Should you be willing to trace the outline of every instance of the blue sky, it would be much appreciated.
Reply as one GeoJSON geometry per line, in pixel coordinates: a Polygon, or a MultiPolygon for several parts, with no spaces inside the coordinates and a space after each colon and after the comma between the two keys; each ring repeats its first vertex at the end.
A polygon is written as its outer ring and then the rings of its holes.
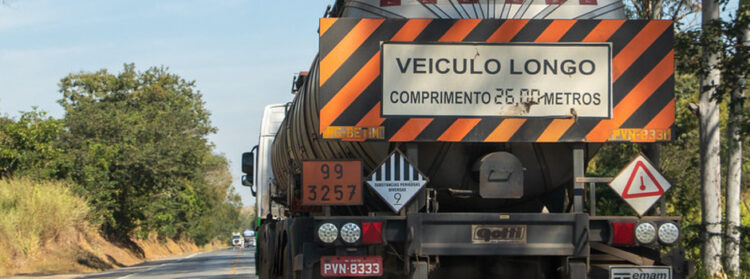
{"type": "MultiPolygon", "coordinates": [[[[67,74],[82,71],[91,72],[104,68],[113,73],[121,71],[123,63],[134,63],[140,71],[152,66],[168,66],[171,71],[189,80],[195,80],[212,115],[212,122],[220,131],[210,137],[218,152],[229,158],[235,189],[242,195],[244,205],[255,203],[247,188],[240,186],[239,155],[256,144],[261,113],[264,105],[291,101],[290,87],[294,72],[307,71],[317,50],[317,36],[318,18],[323,15],[326,6],[335,0],[159,0],[104,1],[98,0],[1,0],[5,5],[0,6],[0,114],[17,117],[19,111],[27,111],[36,106],[56,117],[62,117],[64,111],[56,102],[59,98],[57,82],[67,74]]],[[[736,11],[736,0],[732,0],[728,11],[736,11]]],[[[699,24],[699,18],[692,18],[688,24],[699,24]]]]}
{"type": "Polygon", "coordinates": [[[154,1],[48,0],[5,0],[5,5],[0,7],[0,114],[16,118],[19,111],[27,111],[36,106],[56,117],[62,117],[64,111],[56,102],[60,96],[57,83],[69,73],[83,71],[91,72],[104,68],[113,73],[121,72],[123,63],[135,63],[137,69],[144,70],[148,67],[166,65],[173,72],[189,80],[196,80],[208,108],[212,113],[212,122],[220,131],[210,137],[218,153],[223,153],[231,162],[231,169],[236,190],[242,195],[244,205],[255,203],[247,188],[240,186],[239,155],[257,143],[260,113],[266,104],[291,101],[290,89],[293,73],[307,70],[317,50],[317,33],[318,19],[333,0],[253,1],[233,0],[211,1],[179,0],[154,1]]]}

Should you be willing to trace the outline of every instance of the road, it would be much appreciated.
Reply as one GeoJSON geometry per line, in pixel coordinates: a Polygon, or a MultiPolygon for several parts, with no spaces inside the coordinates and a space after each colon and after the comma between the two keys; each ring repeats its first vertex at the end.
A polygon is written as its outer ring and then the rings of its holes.
{"type": "Polygon", "coordinates": [[[255,265],[254,249],[234,249],[230,248],[228,249],[194,254],[176,258],[156,260],[128,267],[84,276],[78,278],[95,279],[112,279],[143,278],[156,279],[179,278],[256,278],[254,265],[255,265]]]}

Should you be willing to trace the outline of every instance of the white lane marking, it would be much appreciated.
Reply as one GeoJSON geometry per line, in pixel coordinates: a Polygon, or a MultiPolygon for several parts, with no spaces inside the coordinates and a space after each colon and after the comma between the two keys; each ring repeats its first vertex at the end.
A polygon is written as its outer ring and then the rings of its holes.
{"type": "Polygon", "coordinates": [[[169,264],[173,264],[178,263],[182,261],[193,257],[201,253],[199,252],[200,253],[195,253],[183,258],[178,260],[174,262],[170,262],[166,263],[156,266],[154,266],[145,270],[141,271],[137,271],[128,275],[121,277],[120,277],[116,279],[121,279],[130,278],[130,277],[139,273],[144,273],[152,270],[169,264]]]}

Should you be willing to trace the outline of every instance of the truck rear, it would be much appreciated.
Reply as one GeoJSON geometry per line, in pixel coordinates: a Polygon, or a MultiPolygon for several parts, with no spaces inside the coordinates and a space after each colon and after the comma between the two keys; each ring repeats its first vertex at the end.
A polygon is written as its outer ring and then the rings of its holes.
{"type": "Polygon", "coordinates": [[[319,25],[319,52],[309,70],[294,77],[292,103],[268,106],[264,112],[258,148],[243,155],[243,184],[255,186],[258,219],[256,269],[261,278],[381,277],[394,278],[486,278],[492,276],[519,276],[526,278],[635,278],[639,276],[666,278],[686,276],[690,268],[681,249],[671,247],[679,240],[679,217],[665,216],[662,202],[660,216],[645,216],[669,187],[667,180],[658,175],[658,166],[641,155],[617,177],[585,177],[585,165],[606,142],[657,142],[670,140],[674,117],[672,26],[670,21],[625,21],[621,1],[582,0],[577,1],[361,0],[336,2],[319,25]],[[638,212],[638,216],[597,216],[595,187],[608,184],[638,212]]]}

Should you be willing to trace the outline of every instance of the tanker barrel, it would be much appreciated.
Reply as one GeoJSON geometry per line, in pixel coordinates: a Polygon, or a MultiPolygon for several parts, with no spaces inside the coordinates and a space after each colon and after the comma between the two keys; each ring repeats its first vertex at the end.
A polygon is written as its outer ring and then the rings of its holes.
{"type": "MultiPolygon", "coordinates": [[[[419,159],[418,166],[431,180],[427,187],[438,190],[442,210],[496,210],[527,203],[552,192],[557,193],[559,187],[569,184],[572,180],[572,153],[569,144],[563,143],[464,143],[418,142],[419,159]],[[505,152],[517,158],[523,168],[523,195],[510,198],[500,198],[490,195],[485,198],[478,195],[468,197],[453,197],[448,194],[452,190],[475,190],[479,194],[481,174],[473,167],[489,154],[500,151],[505,152]]],[[[299,185],[301,174],[302,160],[358,159],[363,161],[364,173],[368,174],[384,160],[396,145],[381,141],[351,141],[329,140],[320,138],[318,112],[321,106],[318,96],[318,60],[316,59],[304,84],[288,107],[286,118],[282,124],[273,144],[273,170],[277,186],[275,190],[275,196],[285,196],[293,185],[299,185]]],[[[365,191],[365,205],[362,210],[386,210],[378,198],[365,191]]],[[[527,210],[534,211],[540,209],[541,203],[532,203],[527,210]]]]}
{"type": "MultiPolygon", "coordinates": [[[[468,143],[418,142],[418,167],[430,180],[427,187],[438,190],[438,198],[441,211],[490,211],[521,207],[533,211],[539,210],[543,199],[548,207],[552,204],[563,204],[565,185],[572,185],[572,153],[570,143],[537,143],[519,142],[497,143],[468,143]],[[515,175],[522,175],[524,179],[508,184],[479,182],[483,178],[491,177],[489,170],[498,171],[491,176],[496,177],[507,164],[497,161],[513,157],[521,164],[513,163],[515,175]],[[517,187],[521,180],[523,187],[502,198],[507,191],[501,187],[517,187]],[[486,163],[484,176],[480,170],[483,157],[486,163]],[[450,193],[463,193],[456,196],[450,193]],[[486,158],[490,154],[497,154],[486,158]]],[[[293,186],[300,183],[302,160],[358,159],[362,161],[365,174],[369,174],[398,144],[385,141],[353,141],[325,140],[320,137],[319,112],[324,105],[318,97],[319,67],[319,57],[315,57],[307,77],[298,77],[292,89],[296,94],[292,103],[288,106],[287,115],[275,139],[272,154],[272,166],[277,185],[272,192],[279,200],[292,200],[283,198],[293,186]]],[[[417,0],[403,0],[395,4],[384,5],[381,0],[339,0],[330,12],[330,16],[362,18],[369,17],[396,18],[494,18],[499,19],[515,17],[526,19],[624,19],[624,6],[620,0],[600,0],[593,4],[576,1],[569,1],[552,9],[544,2],[531,2],[529,8],[519,15],[507,14],[505,4],[488,3],[482,13],[462,14],[453,3],[443,2],[427,5],[417,0]]],[[[357,210],[389,211],[387,207],[369,191],[364,191],[365,206],[357,210]]],[[[600,144],[587,144],[587,159],[594,155],[600,144]]]]}

